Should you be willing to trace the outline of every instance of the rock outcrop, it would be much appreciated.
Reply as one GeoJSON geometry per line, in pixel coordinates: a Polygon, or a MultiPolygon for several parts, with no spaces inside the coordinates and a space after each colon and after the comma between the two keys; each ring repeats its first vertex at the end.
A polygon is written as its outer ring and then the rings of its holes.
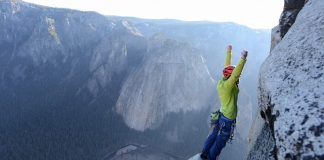
{"type": "Polygon", "coordinates": [[[290,28],[293,25],[298,14],[303,7],[304,5],[308,0],[284,0],[284,9],[282,13],[281,14],[279,22],[280,31],[280,35],[282,39],[283,38],[290,28]]]}
{"type": "Polygon", "coordinates": [[[279,28],[280,29],[279,25],[275,27],[274,27],[271,32],[271,42],[270,53],[276,45],[281,41],[280,32],[279,28]]]}
{"type": "Polygon", "coordinates": [[[250,135],[249,140],[249,153],[247,157],[248,160],[275,160],[276,158],[276,152],[275,141],[274,137],[272,133],[273,133],[268,123],[264,122],[264,121],[260,115],[258,115],[255,120],[252,126],[250,135]]]}
{"type": "Polygon", "coordinates": [[[148,54],[144,59],[142,65],[133,71],[123,85],[119,98],[116,105],[117,112],[122,115],[125,122],[129,127],[143,132],[144,130],[158,128],[163,121],[165,116],[171,112],[175,113],[182,112],[203,110],[210,106],[209,101],[216,95],[214,87],[214,82],[207,68],[204,63],[204,58],[200,56],[196,49],[191,48],[188,44],[183,44],[176,41],[162,38],[159,36],[154,36],[150,41],[148,52],[148,54]]]}
{"type": "Polygon", "coordinates": [[[324,158],[324,151],[323,147],[324,135],[324,90],[323,86],[324,82],[324,45],[324,1],[318,0],[309,0],[298,15],[295,22],[280,43],[274,48],[269,56],[263,64],[260,72],[259,87],[261,114],[268,124],[264,125],[267,129],[258,134],[257,140],[252,150],[248,159],[263,159],[262,156],[255,156],[261,153],[266,153],[262,147],[262,143],[271,145],[274,137],[275,142],[274,148],[269,147],[268,155],[272,155],[267,159],[290,160],[301,159],[306,160],[310,159],[315,160],[319,160],[324,158]]]}
{"type": "Polygon", "coordinates": [[[200,155],[201,154],[197,154],[192,157],[187,160],[201,160],[200,155]]]}
{"type": "Polygon", "coordinates": [[[146,160],[144,159],[151,160],[183,160],[183,158],[175,156],[171,154],[159,151],[156,149],[154,149],[149,146],[141,145],[130,144],[121,148],[117,151],[108,155],[107,155],[102,159],[105,160],[146,160]]]}

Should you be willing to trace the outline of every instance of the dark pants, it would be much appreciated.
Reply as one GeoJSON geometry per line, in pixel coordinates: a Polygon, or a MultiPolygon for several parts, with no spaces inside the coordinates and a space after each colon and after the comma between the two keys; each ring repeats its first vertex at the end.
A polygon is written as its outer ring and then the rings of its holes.
{"type": "Polygon", "coordinates": [[[208,159],[211,160],[216,160],[216,158],[220,155],[221,151],[225,146],[230,137],[233,132],[235,121],[236,120],[231,120],[225,117],[221,114],[220,115],[220,119],[219,117],[218,122],[214,128],[211,134],[210,134],[205,142],[202,154],[208,155],[208,159]]]}

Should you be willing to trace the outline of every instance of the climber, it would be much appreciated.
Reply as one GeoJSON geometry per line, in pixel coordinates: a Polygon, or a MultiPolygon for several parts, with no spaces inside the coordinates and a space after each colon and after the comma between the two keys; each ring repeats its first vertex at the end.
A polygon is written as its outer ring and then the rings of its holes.
{"type": "Polygon", "coordinates": [[[219,112],[213,113],[211,122],[214,123],[211,134],[207,138],[204,145],[202,152],[200,156],[202,159],[215,160],[220,155],[221,151],[225,146],[227,142],[233,135],[233,133],[236,121],[237,113],[237,102],[239,90],[238,86],[239,82],[239,78],[246,62],[246,57],[247,59],[248,52],[244,50],[241,53],[241,58],[236,67],[231,64],[232,45],[228,45],[226,54],[226,58],[225,67],[223,70],[223,77],[218,81],[217,88],[221,104],[221,108],[219,112]]]}

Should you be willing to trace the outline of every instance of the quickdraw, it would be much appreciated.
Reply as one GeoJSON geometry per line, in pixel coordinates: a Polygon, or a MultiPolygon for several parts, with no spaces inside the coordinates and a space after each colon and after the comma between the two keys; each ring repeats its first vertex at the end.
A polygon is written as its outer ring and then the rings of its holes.
{"type": "Polygon", "coordinates": [[[231,127],[230,138],[229,139],[229,143],[233,141],[234,139],[233,140],[234,134],[234,130],[236,125],[236,121],[235,119],[231,127]]]}

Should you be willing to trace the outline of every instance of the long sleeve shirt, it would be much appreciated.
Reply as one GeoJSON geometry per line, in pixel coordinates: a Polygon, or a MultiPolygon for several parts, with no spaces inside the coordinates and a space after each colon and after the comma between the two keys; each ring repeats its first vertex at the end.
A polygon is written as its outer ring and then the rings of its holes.
{"type": "MultiPolygon", "coordinates": [[[[240,76],[246,62],[246,60],[241,58],[237,65],[233,71],[230,77],[227,79],[224,78],[220,79],[217,85],[217,89],[221,103],[221,111],[223,115],[229,119],[233,119],[232,120],[236,119],[237,115],[237,101],[238,97],[239,89],[237,82],[240,76]]],[[[230,65],[231,61],[231,52],[228,51],[227,53],[225,65],[226,66],[230,65]]]]}

